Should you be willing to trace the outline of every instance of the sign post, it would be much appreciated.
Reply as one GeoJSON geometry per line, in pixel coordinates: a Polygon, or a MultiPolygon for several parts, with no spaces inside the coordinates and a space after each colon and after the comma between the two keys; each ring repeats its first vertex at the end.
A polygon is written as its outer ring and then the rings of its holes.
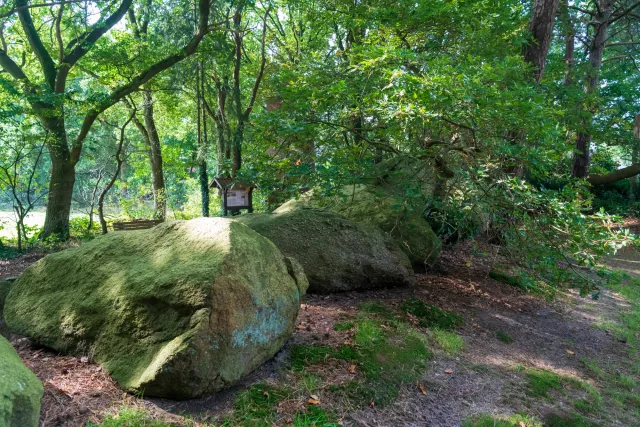
{"type": "Polygon", "coordinates": [[[224,216],[239,214],[241,210],[247,210],[249,214],[253,212],[252,193],[255,186],[241,182],[235,181],[231,178],[224,178],[216,177],[209,185],[210,188],[217,188],[222,199],[222,204],[224,216]]]}

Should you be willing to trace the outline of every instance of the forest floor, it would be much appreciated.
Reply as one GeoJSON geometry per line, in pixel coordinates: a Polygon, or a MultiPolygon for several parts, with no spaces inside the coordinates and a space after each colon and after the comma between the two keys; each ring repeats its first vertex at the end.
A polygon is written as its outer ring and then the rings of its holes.
{"type": "MultiPolygon", "coordinates": [[[[499,258],[495,247],[466,244],[444,252],[435,271],[418,276],[414,288],[308,297],[301,308],[295,333],[281,352],[236,387],[206,398],[180,402],[138,397],[123,393],[100,367],[83,357],[62,356],[36,346],[24,338],[14,342],[23,360],[46,385],[41,414],[42,426],[75,426],[96,423],[108,426],[216,425],[371,426],[585,426],[598,425],[617,426],[640,425],[640,359],[638,355],[638,332],[640,328],[640,252],[629,248],[608,261],[611,267],[628,275],[618,287],[603,291],[597,300],[569,292],[556,295],[552,301],[540,295],[532,295],[487,277],[491,267],[499,258]]],[[[0,275],[15,275],[38,257],[26,257],[0,263],[0,275]]]]}

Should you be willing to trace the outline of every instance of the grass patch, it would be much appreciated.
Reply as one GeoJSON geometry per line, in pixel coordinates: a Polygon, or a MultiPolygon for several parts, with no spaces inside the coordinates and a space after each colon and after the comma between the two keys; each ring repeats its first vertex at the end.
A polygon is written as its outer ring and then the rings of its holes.
{"type": "Polygon", "coordinates": [[[463,318],[452,312],[442,310],[434,306],[427,304],[420,300],[416,299],[408,299],[402,306],[402,310],[418,318],[419,324],[422,327],[433,327],[446,330],[455,328],[459,326],[463,323],[463,318]]]}
{"type": "Polygon", "coordinates": [[[305,412],[297,414],[293,422],[293,427],[309,427],[313,426],[318,427],[337,427],[340,425],[333,414],[328,413],[325,409],[311,405],[305,412]]]}
{"type": "Polygon", "coordinates": [[[375,301],[368,301],[360,304],[359,307],[360,310],[365,313],[379,315],[382,317],[389,319],[395,319],[395,316],[391,309],[385,304],[381,302],[375,301]]]}
{"type": "Polygon", "coordinates": [[[506,344],[510,344],[514,342],[514,339],[506,332],[502,330],[498,330],[496,333],[496,338],[500,341],[506,344]]]}
{"type": "Polygon", "coordinates": [[[333,330],[336,331],[341,332],[348,331],[354,328],[354,322],[339,322],[334,325],[333,330]]]}
{"type": "Polygon", "coordinates": [[[531,369],[527,371],[528,389],[528,394],[531,396],[545,398],[549,398],[549,391],[555,389],[560,389],[562,386],[561,377],[557,374],[547,370],[531,369]]]}
{"type": "Polygon", "coordinates": [[[89,423],[87,427],[168,427],[177,426],[177,424],[152,419],[145,410],[137,408],[123,407],[113,414],[108,414],[100,424],[89,423]]]}
{"type": "Polygon", "coordinates": [[[277,407],[279,403],[292,395],[292,390],[280,388],[261,383],[252,386],[238,395],[234,402],[234,409],[233,414],[222,422],[222,426],[234,426],[238,425],[249,426],[270,426],[274,424],[277,413],[277,407]]]}
{"type": "Polygon", "coordinates": [[[555,414],[548,416],[545,420],[545,426],[548,427],[596,427],[599,425],[588,420],[577,414],[572,414],[564,416],[555,414]]]}
{"type": "Polygon", "coordinates": [[[525,414],[518,414],[508,417],[498,417],[488,414],[479,414],[466,418],[462,423],[462,427],[520,427],[524,425],[528,427],[542,427],[542,423],[534,417],[529,416],[525,414]]]}
{"type": "Polygon", "coordinates": [[[323,346],[296,346],[292,349],[291,362],[292,370],[302,370],[313,365],[321,364],[330,359],[346,360],[355,365],[358,378],[343,385],[326,387],[327,389],[345,399],[354,407],[367,407],[372,401],[377,406],[385,406],[396,399],[402,385],[415,381],[424,373],[430,354],[427,349],[424,335],[402,322],[383,320],[369,316],[363,316],[354,323],[353,346],[344,345],[338,348],[323,346]]]}
{"type": "Polygon", "coordinates": [[[463,350],[465,345],[464,340],[460,336],[455,333],[444,330],[439,329],[435,329],[433,332],[433,336],[438,346],[442,348],[446,353],[450,355],[454,355],[458,353],[463,350]]]}

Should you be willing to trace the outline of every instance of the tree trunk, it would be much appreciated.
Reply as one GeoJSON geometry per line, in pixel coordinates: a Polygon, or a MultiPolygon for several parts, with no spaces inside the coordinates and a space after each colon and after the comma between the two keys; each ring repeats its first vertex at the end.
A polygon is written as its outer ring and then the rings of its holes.
{"type": "Polygon", "coordinates": [[[533,40],[524,46],[524,50],[523,54],[525,61],[531,64],[534,68],[534,80],[539,85],[545,68],[546,60],[550,44],[552,39],[554,22],[559,3],[559,0],[534,0],[531,19],[529,26],[529,31],[533,40]]]}
{"type": "Polygon", "coordinates": [[[69,222],[73,191],[75,182],[75,164],[71,162],[69,158],[61,158],[52,153],[51,158],[52,162],[45,221],[42,235],[43,239],[52,235],[57,235],[64,239],[69,238],[69,222]]]}
{"type": "Polygon", "coordinates": [[[573,83],[572,75],[575,51],[575,31],[574,26],[568,5],[568,0],[563,0],[561,13],[563,26],[563,35],[565,42],[565,51],[564,60],[566,65],[564,81],[564,86],[569,86],[573,83]]]}
{"type": "Polygon", "coordinates": [[[586,86],[585,90],[587,98],[587,104],[585,108],[588,117],[583,121],[581,131],[577,134],[575,150],[573,158],[572,176],[578,178],[587,178],[590,163],[589,146],[591,138],[590,128],[592,123],[593,116],[597,110],[597,106],[594,98],[598,91],[599,85],[599,75],[607,37],[607,33],[610,17],[611,19],[612,0],[601,0],[598,11],[594,17],[594,29],[595,33],[591,41],[589,48],[589,62],[586,73],[586,86]]]}
{"type": "Polygon", "coordinates": [[[40,237],[45,238],[55,234],[64,239],[69,238],[69,219],[71,208],[72,198],[75,181],[75,163],[71,158],[71,154],[68,147],[63,115],[53,116],[51,109],[45,109],[40,117],[42,125],[49,134],[46,143],[51,159],[51,173],[49,184],[48,197],[44,227],[40,237]]]}
{"type": "Polygon", "coordinates": [[[573,157],[572,176],[578,178],[584,178],[588,176],[588,172],[590,161],[589,147],[591,138],[590,134],[582,132],[579,132],[577,136],[575,150],[573,157]]]}
{"type": "Polygon", "coordinates": [[[163,173],[163,166],[161,149],[161,145],[154,118],[153,99],[151,91],[145,87],[144,95],[144,121],[148,136],[149,150],[149,156],[152,180],[152,186],[154,198],[154,215],[156,218],[163,219],[166,217],[166,205],[167,207],[165,185],[163,173]]]}

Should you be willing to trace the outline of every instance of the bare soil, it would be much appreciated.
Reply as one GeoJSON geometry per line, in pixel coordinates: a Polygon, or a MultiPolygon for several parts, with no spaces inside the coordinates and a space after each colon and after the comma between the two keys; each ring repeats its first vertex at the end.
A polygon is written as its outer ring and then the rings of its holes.
{"type": "MultiPolygon", "coordinates": [[[[549,413],[571,413],[572,403],[583,392],[566,390],[549,400],[532,399],[526,392],[526,378],[522,367],[546,369],[600,386],[585,370],[583,359],[626,367],[629,362],[629,344],[619,341],[609,332],[594,325],[603,318],[614,319],[626,305],[623,299],[605,290],[599,299],[581,298],[577,293],[568,292],[550,302],[489,278],[488,273],[498,257],[495,248],[487,246],[479,250],[465,244],[444,252],[435,271],[417,276],[415,287],[408,289],[394,289],[323,296],[308,295],[300,311],[297,328],[289,342],[277,356],[236,387],[211,397],[182,402],[139,398],[123,393],[102,369],[85,358],[59,355],[36,346],[26,338],[14,342],[23,360],[46,385],[41,418],[41,426],[76,426],[101,419],[105,412],[124,405],[145,407],[159,418],[179,422],[185,414],[197,420],[210,419],[230,409],[234,395],[256,381],[287,381],[284,370],[291,345],[301,343],[341,344],[349,340],[349,333],[333,331],[334,323],[355,318],[361,302],[374,300],[395,308],[408,298],[417,298],[463,316],[465,321],[459,332],[465,342],[465,351],[451,357],[433,348],[435,355],[419,384],[425,388],[426,394],[416,385],[405,386],[397,402],[382,409],[374,408],[341,414],[343,425],[377,426],[458,426],[468,416],[480,413],[507,415],[520,411],[542,418],[549,413]],[[504,331],[514,339],[510,345],[497,340],[496,331],[504,331]]],[[[635,411],[604,410],[595,416],[599,425],[640,425],[640,420],[634,419],[635,411]]],[[[613,266],[640,277],[640,254],[631,249],[610,260],[613,266]]],[[[0,263],[1,275],[16,275],[39,256],[0,263]]],[[[305,403],[297,401],[282,410],[295,412],[305,403]]],[[[348,379],[350,373],[343,369],[344,379],[336,378],[337,382],[348,379]]]]}

